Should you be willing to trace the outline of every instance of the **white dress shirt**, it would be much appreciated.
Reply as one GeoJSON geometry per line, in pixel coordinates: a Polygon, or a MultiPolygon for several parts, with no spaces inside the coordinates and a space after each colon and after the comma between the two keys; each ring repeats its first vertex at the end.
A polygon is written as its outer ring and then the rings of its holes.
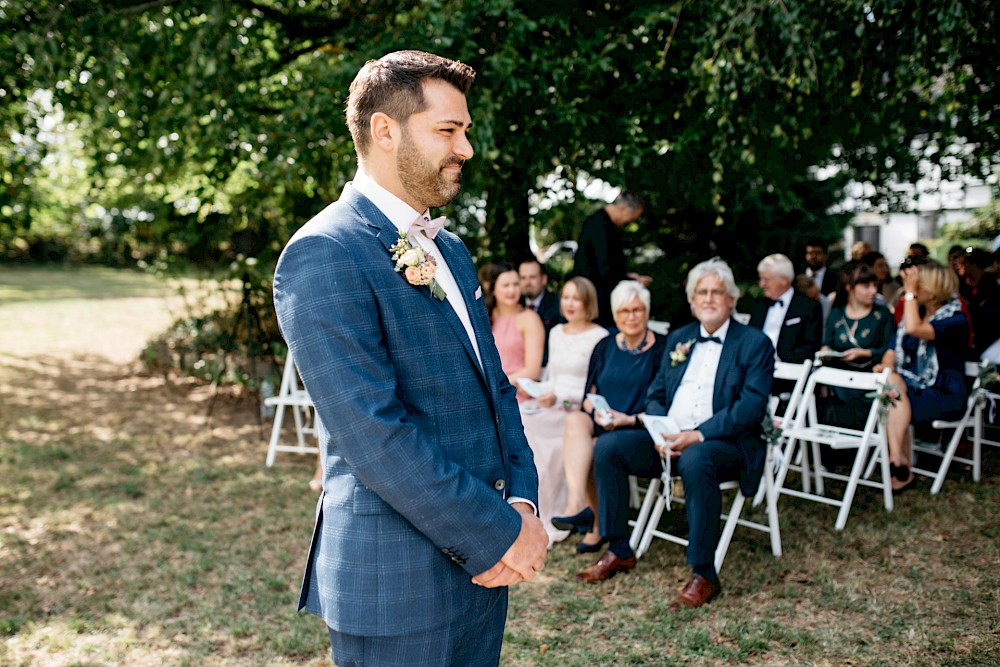
{"type": "MultiPolygon", "coordinates": [[[[682,431],[693,430],[706,421],[714,414],[713,403],[715,380],[723,345],[707,341],[695,343],[691,350],[687,368],[676,391],[668,413],[675,421],[682,431]]],[[[710,335],[702,325],[699,334],[704,337],[713,336],[718,337],[724,345],[731,320],[727,320],[719,329],[710,335]]]]}
{"type": "Polygon", "coordinates": [[[769,309],[766,316],[763,327],[763,331],[770,339],[775,349],[777,349],[778,341],[791,299],[794,294],[794,288],[790,287],[769,309]]]}
{"type": "Polygon", "coordinates": [[[428,211],[418,212],[373,180],[359,167],[352,183],[353,187],[370,200],[400,231],[405,233],[411,245],[416,245],[434,257],[437,263],[435,279],[446,294],[446,299],[460,320],[465,329],[481,368],[482,359],[466,304],[462,297],[456,281],[434,240],[430,239],[422,231],[410,234],[410,226],[419,215],[427,216],[428,211]]]}
{"type": "Polygon", "coordinates": [[[538,312],[540,307],[541,302],[544,295],[544,291],[540,293],[533,299],[525,298],[525,304],[528,308],[538,312]]]}

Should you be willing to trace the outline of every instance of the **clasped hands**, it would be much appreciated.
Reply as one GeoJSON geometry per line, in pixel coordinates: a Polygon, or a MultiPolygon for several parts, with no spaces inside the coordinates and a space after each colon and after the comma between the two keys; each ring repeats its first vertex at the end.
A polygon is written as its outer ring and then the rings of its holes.
{"type": "Polygon", "coordinates": [[[488,588],[509,586],[533,579],[536,572],[543,569],[548,546],[548,536],[541,522],[530,505],[523,503],[515,503],[511,506],[518,510],[521,520],[521,528],[517,538],[497,564],[472,578],[473,583],[488,588]]]}
{"type": "Polygon", "coordinates": [[[699,431],[695,430],[689,431],[684,431],[674,434],[665,434],[661,436],[662,441],[659,443],[654,443],[654,447],[661,456],[665,458],[669,455],[672,459],[680,456],[683,450],[690,446],[701,442],[701,437],[699,431]]]}

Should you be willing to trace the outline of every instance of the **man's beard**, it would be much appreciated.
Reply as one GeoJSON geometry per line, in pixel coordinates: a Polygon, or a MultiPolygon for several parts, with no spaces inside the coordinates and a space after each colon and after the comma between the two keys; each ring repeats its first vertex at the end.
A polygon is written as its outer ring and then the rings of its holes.
{"type": "Polygon", "coordinates": [[[408,133],[404,128],[397,160],[397,173],[403,187],[414,200],[431,208],[440,207],[452,201],[461,189],[460,178],[452,180],[444,175],[440,169],[452,163],[461,167],[465,161],[452,155],[439,166],[435,166],[422,155],[410,138],[408,133]]]}

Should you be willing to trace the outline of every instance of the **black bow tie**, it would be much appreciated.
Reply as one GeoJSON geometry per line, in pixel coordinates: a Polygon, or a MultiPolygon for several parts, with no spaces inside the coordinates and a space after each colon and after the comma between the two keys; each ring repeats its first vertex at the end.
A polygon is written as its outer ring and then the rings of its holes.
{"type": "Polygon", "coordinates": [[[716,336],[709,336],[705,337],[699,335],[697,338],[697,342],[701,343],[708,342],[713,342],[721,345],[722,343],[721,339],[716,336]]]}
{"type": "Polygon", "coordinates": [[[771,300],[770,307],[778,306],[782,308],[784,304],[782,299],[777,299],[779,300],[771,300]]]}

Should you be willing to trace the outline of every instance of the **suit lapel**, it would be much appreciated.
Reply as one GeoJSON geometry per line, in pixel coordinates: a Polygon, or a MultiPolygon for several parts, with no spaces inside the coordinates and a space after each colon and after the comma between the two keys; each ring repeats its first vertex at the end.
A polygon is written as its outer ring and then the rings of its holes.
{"type": "MultiPolygon", "coordinates": [[[[387,259],[391,262],[391,247],[400,239],[399,230],[370,200],[348,184],[342,193],[341,200],[345,201],[355,209],[367,225],[376,231],[376,235],[387,251],[387,259]]],[[[412,286],[422,298],[427,299],[430,303],[446,320],[462,343],[472,364],[482,380],[486,380],[483,368],[480,364],[464,326],[447,299],[439,300],[431,295],[429,288],[422,286],[412,286]]],[[[445,250],[452,241],[444,234],[439,234],[436,240],[438,249],[453,275],[472,318],[472,308],[469,304],[462,278],[457,271],[457,259],[448,259],[454,256],[454,249],[445,250]]],[[[477,342],[482,352],[483,344],[477,334],[477,342]]],[[[399,280],[406,280],[400,273],[399,280]]],[[[473,329],[476,329],[473,319],[473,329]]]]}

